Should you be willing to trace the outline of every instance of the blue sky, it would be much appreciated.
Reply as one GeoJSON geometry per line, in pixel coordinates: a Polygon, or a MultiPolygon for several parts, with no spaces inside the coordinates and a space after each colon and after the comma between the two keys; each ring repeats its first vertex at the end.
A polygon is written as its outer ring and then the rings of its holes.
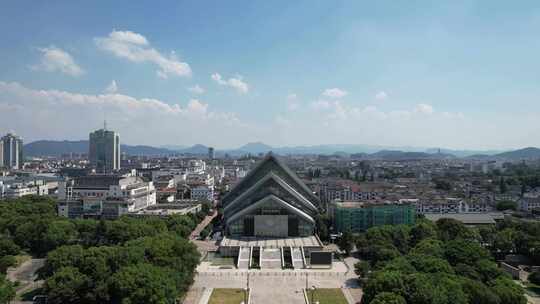
{"type": "Polygon", "coordinates": [[[130,144],[177,145],[205,144],[223,148],[233,147],[252,141],[262,141],[275,146],[342,143],[382,145],[490,149],[498,149],[537,146],[540,127],[540,4],[536,1],[446,1],[242,1],[160,1],[135,3],[131,1],[3,1],[0,7],[0,132],[15,131],[29,141],[40,139],[83,139],[106,118],[110,127],[120,132],[123,141],[130,144]]]}

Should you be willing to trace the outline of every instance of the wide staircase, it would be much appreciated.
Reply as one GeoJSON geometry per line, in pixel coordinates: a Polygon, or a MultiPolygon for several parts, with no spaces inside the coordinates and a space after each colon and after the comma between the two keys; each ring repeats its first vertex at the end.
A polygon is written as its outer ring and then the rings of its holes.
{"type": "Polygon", "coordinates": [[[249,268],[257,269],[261,269],[260,268],[261,248],[259,246],[256,246],[252,247],[250,263],[249,268]]]}
{"type": "Polygon", "coordinates": [[[239,251],[237,262],[237,268],[240,269],[248,269],[249,267],[250,258],[251,254],[251,247],[241,247],[239,251]]]}
{"type": "Polygon", "coordinates": [[[278,248],[262,248],[261,253],[260,261],[261,269],[281,269],[282,267],[282,262],[281,258],[282,258],[281,250],[278,248]]]}
{"type": "Polygon", "coordinates": [[[305,260],[304,262],[302,251],[300,247],[291,247],[292,253],[292,262],[294,269],[298,269],[305,268],[305,260]]]}
{"type": "Polygon", "coordinates": [[[282,252],[283,266],[284,269],[293,269],[292,256],[292,254],[291,247],[287,246],[281,248],[282,252]]]}

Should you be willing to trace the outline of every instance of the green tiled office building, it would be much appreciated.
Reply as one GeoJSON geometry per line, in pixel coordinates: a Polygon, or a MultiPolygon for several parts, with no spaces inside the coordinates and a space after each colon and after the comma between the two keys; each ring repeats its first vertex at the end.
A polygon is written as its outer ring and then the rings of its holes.
{"type": "Polygon", "coordinates": [[[336,232],[342,232],[349,231],[355,233],[362,232],[374,226],[387,225],[397,225],[402,224],[413,225],[416,220],[416,209],[414,205],[408,204],[402,204],[351,202],[342,202],[336,201],[331,203],[329,209],[330,215],[333,219],[333,227],[336,232]]]}

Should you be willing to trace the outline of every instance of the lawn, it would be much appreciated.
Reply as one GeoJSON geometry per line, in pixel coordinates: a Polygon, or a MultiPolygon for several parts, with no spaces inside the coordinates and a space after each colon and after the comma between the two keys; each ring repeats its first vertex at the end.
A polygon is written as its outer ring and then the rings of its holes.
{"type": "MultiPolygon", "coordinates": [[[[313,298],[313,303],[318,302],[321,304],[348,304],[348,303],[341,289],[337,288],[319,288],[314,291],[313,298]]],[[[313,290],[309,289],[307,293],[308,297],[308,302],[309,300],[311,304],[313,290]]]]}
{"type": "Polygon", "coordinates": [[[211,304],[239,304],[245,300],[245,295],[243,289],[233,289],[221,288],[217,288],[212,291],[212,293],[208,303],[211,304]]]}

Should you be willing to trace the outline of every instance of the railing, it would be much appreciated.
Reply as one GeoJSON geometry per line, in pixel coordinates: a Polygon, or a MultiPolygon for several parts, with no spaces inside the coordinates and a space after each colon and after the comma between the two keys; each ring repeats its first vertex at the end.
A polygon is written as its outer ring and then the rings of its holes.
{"type": "Polygon", "coordinates": [[[268,276],[291,277],[295,277],[299,279],[305,279],[306,274],[310,277],[346,277],[347,273],[343,272],[334,272],[330,271],[326,272],[318,271],[282,271],[284,270],[274,271],[259,270],[251,271],[228,271],[224,270],[222,271],[209,271],[197,272],[196,276],[219,277],[247,277],[249,274],[249,277],[263,277],[268,276]]]}

